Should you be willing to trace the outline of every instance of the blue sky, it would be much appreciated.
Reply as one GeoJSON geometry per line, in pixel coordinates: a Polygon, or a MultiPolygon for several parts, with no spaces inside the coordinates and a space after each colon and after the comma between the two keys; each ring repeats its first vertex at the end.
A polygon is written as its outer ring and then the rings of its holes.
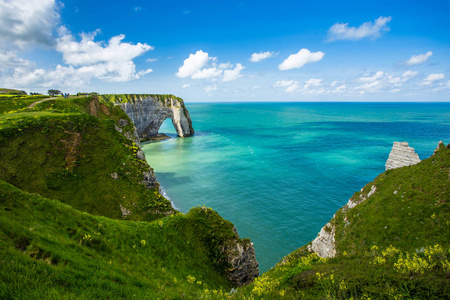
{"type": "Polygon", "coordinates": [[[102,93],[171,93],[184,98],[186,102],[261,101],[450,101],[450,1],[437,1],[166,1],[106,1],[0,0],[0,86],[42,92],[54,87],[66,92],[95,91],[102,93]]]}

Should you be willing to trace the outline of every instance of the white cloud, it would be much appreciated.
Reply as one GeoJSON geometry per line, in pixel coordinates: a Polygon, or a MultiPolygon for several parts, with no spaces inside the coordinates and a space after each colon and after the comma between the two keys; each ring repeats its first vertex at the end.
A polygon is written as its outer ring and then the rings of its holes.
{"type": "MultiPolygon", "coordinates": [[[[241,77],[240,72],[246,68],[239,63],[238,62],[233,70],[233,64],[228,62],[218,64],[218,60],[217,57],[210,57],[208,53],[200,50],[194,54],[190,54],[188,58],[184,62],[175,75],[182,78],[189,77],[189,76],[193,79],[211,79],[215,81],[221,80],[220,81],[224,82],[236,80],[237,78],[241,77]],[[222,78],[216,78],[216,77],[223,76],[222,78]]],[[[207,89],[211,92],[211,87],[207,89]]]]}
{"type": "Polygon", "coordinates": [[[333,91],[336,93],[340,93],[344,92],[345,88],[346,90],[346,86],[347,85],[343,84],[339,86],[333,91]]]}
{"type": "Polygon", "coordinates": [[[158,58],[148,58],[146,61],[147,63],[154,62],[158,61],[158,58]]]}
{"type": "Polygon", "coordinates": [[[80,42],[77,42],[63,27],[61,30],[62,36],[57,39],[57,45],[56,50],[60,51],[63,55],[64,61],[69,65],[65,66],[58,64],[55,69],[51,70],[37,69],[34,63],[15,57],[9,53],[9,58],[4,55],[0,56],[0,71],[6,75],[2,77],[1,83],[10,86],[33,87],[67,86],[65,87],[75,88],[83,86],[89,83],[91,79],[95,78],[107,81],[116,82],[124,82],[139,78],[153,71],[152,69],[146,69],[137,72],[133,59],[138,56],[151,49],[153,47],[139,43],[135,45],[122,42],[124,35],[113,37],[108,44],[93,41],[95,34],[83,34],[80,42]],[[3,59],[8,59],[9,63],[2,62],[3,59]],[[8,64],[12,65],[7,72],[8,64]]]}
{"type": "Polygon", "coordinates": [[[229,69],[233,67],[233,64],[232,64],[228,62],[226,63],[222,63],[218,65],[218,68],[221,69],[229,69]]]}
{"type": "Polygon", "coordinates": [[[307,89],[311,87],[317,87],[322,85],[322,79],[318,79],[312,78],[309,80],[305,81],[304,89],[306,90],[307,89]]]}
{"type": "Polygon", "coordinates": [[[54,28],[59,21],[59,15],[56,10],[57,9],[55,0],[15,0],[11,1],[5,0],[0,0],[0,45],[2,48],[13,47],[23,48],[29,45],[41,45],[50,46],[54,45],[54,40],[52,36],[52,32],[54,28]]]}
{"type": "Polygon", "coordinates": [[[385,73],[382,71],[377,71],[373,76],[361,77],[360,76],[359,81],[366,82],[373,82],[383,77],[385,73]]]}
{"type": "Polygon", "coordinates": [[[192,79],[205,79],[220,76],[223,72],[223,70],[218,69],[215,67],[211,68],[206,68],[197,71],[193,74],[191,76],[192,79]]]}
{"type": "Polygon", "coordinates": [[[292,54],[286,59],[278,66],[279,70],[286,70],[303,67],[306,64],[320,61],[324,56],[324,53],[320,51],[316,52],[311,52],[307,49],[303,48],[298,53],[294,54],[292,54]]]}
{"type": "Polygon", "coordinates": [[[288,81],[280,80],[282,81],[277,81],[274,85],[274,87],[286,87],[291,85],[295,82],[292,80],[288,81]]]}
{"type": "Polygon", "coordinates": [[[410,56],[412,57],[407,61],[406,60],[406,64],[411,65],[415,65],[420,64],[425,62],[431,57],[433,53],[430,51],[428,51],[428,52],[424,54],[410,56]]]}
{"type": "Polygon", "coordinates": [[[276,53],[268,51],[267,52],[263,52],[255,53],[252,54],[250,59],[248,59],[252,62],[259,62],[263,60],[272,57],[276,53]]]}
{"type": "Polygon", "coordinates": [[[274,85],[274,87],[286,87],[285,92],[290,93],[298,90],[299,88],[299,82],[297,81],[291,80],[287,81],[281,80],[282,81],[277,81],[274,85]]]}
{"type": "Polygon", "coordinates": [[[202,50],[198,50],[195,54],[190,54],[188,58],[184,60],[183,64],[175,75],[178,77],[183,78],[191,76],[205,66],[210,58],[207,52],[203,52],[202,50]]]}
{"type": "Polygon", "coordinates": [[[242,76],[240,73],[240,72],[246,68],[239,63],[237,63],[235,68],[231,70],[226,70],[224,71],[224,75],[222,81],[225,82],[233,81],[242,76]]]}
{"type": "Polygon", "coordinates": [[[359,90],[361,94],[364,94],[368,92],[371,93],[375,93],[379,91],[380,91],[383,86],[382,82],[378,80],[377,81],[369,82],[360,86],[356,87],[355,90],[359,90]]]}
{"type": "Polygon", "coordinates": [[[56,50],[62,53],[65,63],[75,66],[79,66],[90,65],[100,63],[115,63],[128,62],[148,51],[153,49],[154,47],[146,44],[138,43],[135,45],[128,43],[122,42],[126,35],[113,36],[105,47],[102,42],[94,42],[94,39],[98,32],[98,31],[88,34],[82,34],[80,42],[75,41],[74,37],[70,34],[64,33],[61,37],[57,39],[57,45],[56,50]]]}
{"type": "Polygon", "coordinates": [[[409,79],[415,77],[418,73],[417,71],[413,71],[407,70],[409,71],[405,71],[402,75],[402,77],[404,77],[409,79]]]}
{"type": "Polygon", "coordinates": [[[217,85],[209,85],[211,86],[206,86],[204,89],[205,92],[208,93],[212,92],[213,91],[217,90],[217,85]]]}
{"type": "Polygon", "coordinates": [[[445,75],[442,73],[438,73],[436,74],[429,74],[424,80],[422,84],[423,85],[431,85],[433,82],[441,80],[445,78],[445,75]]]}
{"type": "Polygon", "coordinates": [[[183,83],[182,88],[186,88],[190,87],[190,84],[184,84],[183,83]]]}
{"type": "Polygon", "coordinates": [[[390,30],[390,28],[386,25],[391,21],[391,17],[380,17],[373,22],[366,22],[358,27],[349,27],[347,23],[335,23],[328,31],[328,41],[343,40],[358,40],[366,37],[370,37],[374,39],[380,37],[382,33],[390,30]]]}
{"type": "Polygon", "coordinates": [[[334,86],[333,87],[338,85],[340,83],[337,81],[333,81],[330,85],[330,86],[334,86]]]}

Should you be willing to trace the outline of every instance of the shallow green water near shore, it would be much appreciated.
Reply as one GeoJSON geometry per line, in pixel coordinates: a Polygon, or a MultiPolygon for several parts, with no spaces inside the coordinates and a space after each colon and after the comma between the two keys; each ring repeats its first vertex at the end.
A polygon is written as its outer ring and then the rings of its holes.
{"type": "MultiPolygon", "coordinates": [[[[394,141],[408,141],[423,160],[432,154],[439,140],[450,143],[450,104],[393,103],[273,103],[193,104],[187,103],[196,133],[193,137],[172,139],[155,143],[143,143],[142,147],[150,164],[155,170],[157,178],[176,208],[184,212],[197,205],[205,205],[211,207],[236,225],[241,237],[248,237],[254,242],[261,272],[268,270],[290,252],[314,239],[321,228],[350,197],[384,170],[384,166],[394,141]]],[[[168,119],[159,130],[175,137],[175,130],[168,119]]]]}

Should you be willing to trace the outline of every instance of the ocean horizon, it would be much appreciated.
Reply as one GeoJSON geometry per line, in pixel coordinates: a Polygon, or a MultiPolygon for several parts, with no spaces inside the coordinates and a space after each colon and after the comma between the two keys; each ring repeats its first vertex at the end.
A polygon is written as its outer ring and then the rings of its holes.
{"type": "Polygon", "coordinates": [[[450,102],[427,103],[419,102],[228,102],[215,103],[194,102],[186,104],[192,118],[195,135],[187,138],[178,138],[170,120],[166,120],[159,130],[174,138],[156,143],[146,142],[141,145],[149,163],[155,170],[156,176],[167,196],[178,210],[185,213],[192,207],[205,205],[212,208],[225,218],[235,224],[241,237],[249,237],[254,244],[261,273],[272,267],[286,255],[313,240],[337,210],[345,204],[351,196],[385,170],[385,164],[394,141],[406,141],[419,155],[420,159],[427,159],[432,153],[441,139],[447,144],[450,140],[450,102]]]}

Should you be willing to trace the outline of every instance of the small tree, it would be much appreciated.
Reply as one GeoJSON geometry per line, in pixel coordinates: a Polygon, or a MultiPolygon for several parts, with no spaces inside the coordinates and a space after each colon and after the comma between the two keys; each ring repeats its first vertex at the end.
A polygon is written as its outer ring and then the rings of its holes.
{"type": "Polygon", "coordinates": [[[51,96],[59,95],[63,93],[59,90],[50,89],[49,91],[48,89],[48,94],[51,96]]]}

